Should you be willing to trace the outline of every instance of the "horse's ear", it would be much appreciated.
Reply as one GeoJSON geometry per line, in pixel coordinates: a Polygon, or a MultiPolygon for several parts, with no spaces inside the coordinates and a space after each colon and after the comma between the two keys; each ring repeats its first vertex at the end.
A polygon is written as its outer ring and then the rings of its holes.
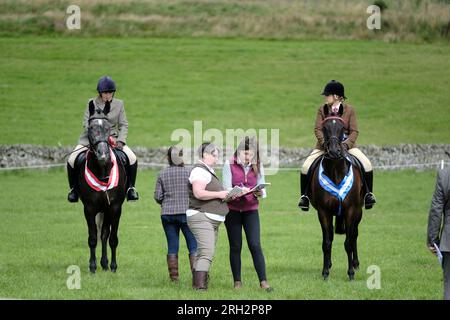
{"type": "Polygon", "coordinates": [[[93,100],[90,100],[89,103],[89,112],[90,116],[94,115],[95,111],[95,106],[93,100]]]}
{"type": "Polygon", "coordinates": [[[343,113],[343,105],[341,102],[338,112],[339,116],[342,117],[343,113]]]}
{"type": "Polygon", "coordinates": [[[328,104],[324,104],[323,108],[324,110],[324,114],[326,118],[329,114],[329,109],[327,105],[328,104]]]}
{"type": "Polygon", "coordinates": [[[111,108],[110,103],[111,102],[107,101],[105,103],[105,108],[104,106],[103,112],[105,116],[109,113],[111,108]]]}

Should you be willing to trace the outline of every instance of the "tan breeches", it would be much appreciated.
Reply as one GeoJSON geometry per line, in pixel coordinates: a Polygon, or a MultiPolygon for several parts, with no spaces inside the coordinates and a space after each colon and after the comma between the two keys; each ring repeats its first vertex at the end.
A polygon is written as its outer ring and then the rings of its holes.
{"type": "MultiPolygon", "coordinates": [[[[356,157],[362,164],[366,172],[372,171],[373,169],[372,165],[369,159],[357,148],[353,148],[347,151],[349,153],[356,157]]],[[[316,158],[317,159],[320,155],[324,154],[324,151],[318,149],[314,149],[311,153],[306,159],[302,167],[301,172],[301,173],[306,175],[307,174],[310,167],[316,158]]]]}
{"type": "MultiPolygon", "coordinates": [[[[73,149],[77,151],[71,153],[71,154],[68,159],[68,162],[71,167],[74,168],[74,164],[76,159],[79,154],[87,150],[87,148],[82,146],[83,145],[78,145],[73,149]]],[[[123,148],[124,153],[126,154],[129,160],[130,164],[131,165],[135,164],[137,159],[135,154],[134,153],[129,147],[125,145],[123,148]]]]}

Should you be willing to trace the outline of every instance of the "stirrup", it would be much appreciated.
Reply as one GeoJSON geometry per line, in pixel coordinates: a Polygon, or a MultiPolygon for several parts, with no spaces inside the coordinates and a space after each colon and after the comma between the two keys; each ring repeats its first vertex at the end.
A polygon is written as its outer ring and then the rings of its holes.
{"type": "Polygon", "coordinates": [[[139,196],[135,188],[136,187],[129,187],[127,191],[127,201],[137,201],[139,198],[139,196]]]}
{"type": "Polygon", "coordinates": [[[78,202],[79,197],[77,192],[73,187],[69,192],[68,197],[68,201],[72,203],[78,202]]]}
{"type": "Polygon", "coordinates": [[[308,211],[309,209],[309,205],[310,201],[308,197],[306,195],[302,195],[299,202],[298,206],[304,211],[308,211]],[[305,201],[306,203],[306,204],[304,203],[305,201]]]}
{"type": "Polygon", "coordinates": [[[364,197],[364,203],[365,209],[371,209],[376,203],[376,199],[373,193],[372,192],[368,192],[364,197]],[[371,197],[370,196],[372,197],[372,201],[370,202],[366,202],[367,197],[371,197]]]}

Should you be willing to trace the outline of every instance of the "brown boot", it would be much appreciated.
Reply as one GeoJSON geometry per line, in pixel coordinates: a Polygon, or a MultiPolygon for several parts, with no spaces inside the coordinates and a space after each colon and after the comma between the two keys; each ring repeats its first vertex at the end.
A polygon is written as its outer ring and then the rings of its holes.
{"type": "Polygon", "coordinates": [[[193,278],[193,288],[197,290],[207,290],[207,284],[208,272],[206,271],[194,271],[193,278]]]}
{"type": "Polygon", "coordinates": [[[196,258],[196,254],[189,254],[189,259],[191,271],[193,277],[192,286],[194,286],[194,275],[196,258]]]}
{"type": "Polygon", "coordinates": [[[194,267],[196,259],[196,254],[189,254],[189,259],[191,272],[193,273],[194,271],[194,267]]]}
{"type": "Polygon", "coordinates": [[[168,254],[167,257],[167,261],[170,279],[175,282],[177,282],[179,277],[178,268],[178,255],[176,254],[168,254]]]}

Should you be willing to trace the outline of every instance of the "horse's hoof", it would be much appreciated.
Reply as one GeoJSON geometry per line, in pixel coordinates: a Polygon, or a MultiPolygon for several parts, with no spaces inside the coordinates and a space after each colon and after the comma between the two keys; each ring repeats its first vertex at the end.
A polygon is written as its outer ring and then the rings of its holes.
{"type": "Polygon", "coordinates": [[[108,266],[108,261],[104,262],[101,262],[102,269],[105,271],[107,271],[109,269],[108,266]]]}
{"type": "Polygon", "coordinates": [[[110,267],[111,272],[115,273],[117,269],[117,265],[115,264],[111,264],[110,267]]]}
{"type": "Polygon", "coordinates": [[[354,281],[354,274],[350,275],[349,274],[349,279],[350,281],[354,281]]]}
{"type": "Polygon", "coordinates": [[[117,268],[111,268],[111,272],[113,273],[116,273],[117,268]]]}
{"type": "Polygon", "coordinates": [[[89,269],[91,273],[95,273],[97,269],[97,265],[96,263],[92,263],[89,265],[89,269]]]}
{"type": "Polygon", "coordinates": [[[327,280],[329,276],[329,272],[324,272],[322,273],[323,279],[323,280],[327,280]]]}

